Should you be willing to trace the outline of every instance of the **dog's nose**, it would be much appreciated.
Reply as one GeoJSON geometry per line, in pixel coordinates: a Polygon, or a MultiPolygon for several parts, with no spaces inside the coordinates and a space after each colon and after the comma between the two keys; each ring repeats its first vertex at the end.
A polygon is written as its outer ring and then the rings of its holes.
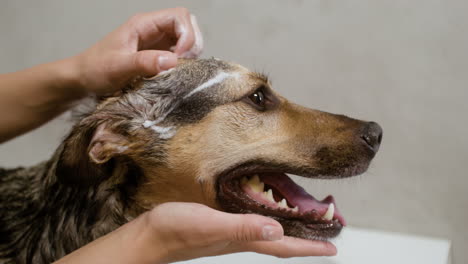
{"type": "Polygon", "coordinates": [[[364,127],[362,131],[361,138],[375,153],[378,151],[380,144],[382,140],[383,131],[379,124],[378,124],[374,122],[368,122],[364,127]]]}

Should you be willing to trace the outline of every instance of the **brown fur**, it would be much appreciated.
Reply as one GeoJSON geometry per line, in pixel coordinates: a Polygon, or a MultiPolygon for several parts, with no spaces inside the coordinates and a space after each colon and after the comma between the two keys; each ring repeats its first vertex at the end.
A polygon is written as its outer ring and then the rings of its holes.
{"type": "MultiPolygon", "coordinates": [[[[263,213],[230,201],[234,194],[226,193],[223,188],[234,183],[222,175],[244,164],[246,168],[252,165],[273,168],[307,177],[346,177],[364,172],[377,150],[370,150],[363,141],[362,134],[368,124],[362,121],[309,109],[291,103],[274,92],[265,76],[254,73],[241,66],[214,59],[182,61],[173,71],[148,79],[139,79],[120,96],[101,100],[96,107],[82,116],[51,160],[32,170],[2,171],[4,189],[13,184],[18,184],[27,191],[33,183],[35,196],[23,196],[11,191],[0,197],[1,210],[9,208],[11,212],[0,216],[0,224],[4,225],[0,232],[5,237],[0,246],[0,254],[5,262],[35,263],[51,261],[114,229],[118,226],[161,203],[172,201],[199,202],[218,209],[239,213],[263,213]],[[222,71],[234,75],[199,92],[187,97],[193,90],[214,77],[222,71]],[[259,109],[248,97],[260,87],[267,94],[268,103],[265,109],[259,109]],[[143,126],[144,122],[157,120],[165,116],[157,125],[175,133],[172,137],[165,138],[158,131],[143,126]],[[30,215],[29,222],[16,225],[6,222],[26,214],[30,215]],[[40,222],[34,235],[21,230],[40,222]],[[58,223],[48,221],[50,213],[56,216],[58,223]],[[93,209],[81,208],[78,204],[91,204],[93,209]],[[7,204],[13,202],[19,205],[11,209],[7,204]],[[39,246],[35,245],[32,237],[39,239],[39,246]],[[69,230],[62,230],[65,222],[69,230]],[[76,236],[66,240],[69,234],[76,236]],[[26,208],[22,204],[32,204],[26,208]]],[[[280,218],[287,234],[309,238],[314,235],[302,235],[298,222],[280,218]]]]}

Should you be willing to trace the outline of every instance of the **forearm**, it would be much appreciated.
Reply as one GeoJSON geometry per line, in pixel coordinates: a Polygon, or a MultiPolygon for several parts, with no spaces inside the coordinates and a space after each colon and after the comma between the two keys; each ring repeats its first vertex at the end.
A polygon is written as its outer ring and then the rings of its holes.
{"type": "Polygon", "coordinates": [[[55,264],[60,264],[64,263],[69,264],[96,263],[133,264],[153,264],[166,263],[162,260],[166,258],[164,248],[155,236],[151,229],[146,222],[145,214],[124,225],[118,229],[96,240],[77,250],[57,261],[55,264]]]}
{"type": "Polygon", "coordinates": [[[85,90],[79,85],[78,66],[74,58],[73,58],[36,66],[22,71],[0,75],[0,143],[31,130],[36,128],[67,110],[71,106],[73,102],[85,95],[85,90]]]}

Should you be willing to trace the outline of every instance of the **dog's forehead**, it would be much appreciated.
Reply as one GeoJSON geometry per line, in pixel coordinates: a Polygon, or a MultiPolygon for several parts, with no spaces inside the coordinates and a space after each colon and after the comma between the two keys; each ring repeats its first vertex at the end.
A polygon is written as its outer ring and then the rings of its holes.
{"type": "Polygon", "coordinates": [[[213,59],[179,60],[178,66],[168,71],[163,72],[153,78],[145,79],[139,84],[142,89],[146,90],[151,94],[171,94],[175,97],[181,99],[186,99],[196,94],[209,94],[212,98],[213,96],[224,97],[235,97],[241,95],[249,89],[253,82],[258,81],[252,73],[246,68],[240,65],[212,58],[213,59]]]}
{"type": "Polygon", "coordinates": [[[237,100],[243,96],[250,90],[252,85],[249,71],[245,68],[239,65],[216,59],[201,59],[197,60],[183,60],[174,70],[162,74],[157,82],[157,88],[149,89],[153,91],[164,89],[167,94],[170,94],[171,106],[170,113],[167,117],[177,123],[193,122],[199,120],[217,106],[225,104],[237,100]]]}
{"type": "Polygon", "coordinates": [[[199,121],[218,106],[237,101],[249,94],[267,80],[239,65],[216,59],[198,59],[196,60],[181,60],[174,69],[161,73],[153,78],[137,80],[129,90],[121,96],[106,100],[97,108],[104,109],[108,114],[126,118],[133,124],[140,125],[146,128],[151,128],[163,138],[170,138],[174,133],[176,127],[199,121]]]}

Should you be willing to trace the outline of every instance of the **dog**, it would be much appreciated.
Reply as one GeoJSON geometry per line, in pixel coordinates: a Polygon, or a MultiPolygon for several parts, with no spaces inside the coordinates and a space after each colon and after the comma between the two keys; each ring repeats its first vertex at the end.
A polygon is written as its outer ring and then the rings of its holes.
{"type": "Polygon", "coordinates": [[[320,202],[291,180],[285,173],[311,178],[344,178],[364,173],[380,147],[383,131],[377,123],[363,121],[310,109],[293,104],[273,91],[267,77],[236,64],[213,58],[180,61],[177,67],[151,78],[137,78],[117,96],[109,96],[96,101],[96,106],[82,115],[50,160],[32,167],[0,170],[0,263],[49,263],[106,234],[159,204],[172,201],[201,203],[226,212],[261,214],[280,221],[286,235],[308,239],[325,240],[338,235],[345,223],[331,195],[320,202]]]}

